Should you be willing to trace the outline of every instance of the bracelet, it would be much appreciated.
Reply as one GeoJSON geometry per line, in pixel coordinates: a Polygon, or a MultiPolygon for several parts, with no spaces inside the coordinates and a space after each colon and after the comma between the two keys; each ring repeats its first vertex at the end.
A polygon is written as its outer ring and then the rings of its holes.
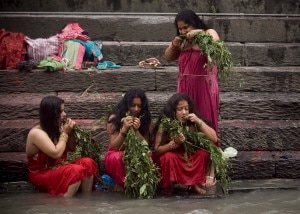
{"type": "Polygon", "coordinates": [[[68,140],[68,136],[69,138],[68,134],[67,134],[64,132],[62,132],[59,137],[59,141],[63,141],[67,142],[68,140]]]}
{"type": "Polygon", "coordinates": [[[120,132],[122,131],[119,132],[122,137],[126,138],[127,134],[128,133],[120,132]]]}
{"type": "Polygon", "coordinates": [[[214,180],[215,179],[214,176],[206,176],[206,178],[209,178],[214,180]]]}

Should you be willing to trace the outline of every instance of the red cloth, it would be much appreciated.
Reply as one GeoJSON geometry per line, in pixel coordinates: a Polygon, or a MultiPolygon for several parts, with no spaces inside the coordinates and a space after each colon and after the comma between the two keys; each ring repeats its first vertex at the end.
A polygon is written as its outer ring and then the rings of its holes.
{"type": "Polygon", "coordinates": [[[124,151],[116,150],[115,150],[109,145],[108,151],[105,156],[104,162],[105,168],[105,170],[109,176],[113,178],[116,184],[123,187],[125,182],[126,171],[124,162],[123,158],[124,154],[124,151]]]}
{"type": "Polygon", "coordinates": [[[0,68],[9,69],[16,69],[19,62],[23,61],[25,57],[26,51],[25,41],[24,39],[25,37],[23,33],[19,33],[4,31],[6,30],[2,29],[0,31],[0,68]]]}
{"type": "Polygon", "coordinates": [[[217,74],[218,71],[216,66],[213,67],[212,72],[203,66],[208,62],[206,56],[202,55],[199,50],[192,49],[188,49],[181,52],[181,53],[178,59],[179,72],[177,92],[187,94],[191,98],[194,103],[196,108],[201,115],[205,119],[211,122],[216,132],[218,133],[219,93],[217,74]]]}
{"type": "Polygon", "coordinates": [[[93,159],[87,157],[79,159],[71,163],[63,165],[59,165],[65,160],[66,154],[60,159],[56,160],[49,157],[41,151],[36,155],[28,158],[29,178],[30,182],[41,191],[50,193],[52,195],[62,195],[67,192],[68,187],[73,184],[87,177],[94,175],[95,180],[96,179],[98,171],[97,165],[93,159]]]}
{"type": "Polygon", "coordinates": [[[210,155],[206,151],[199,149],[193,154],[189,156],[188,160],[185,160],[183,155],[184,155],[183,151],[180,147],[178,149],[164,153],[159,158],[159,167],[160,165],[162,179],[161,180],[161,184],[163,188],[169,188],[173,183],[177,183],[185,185],[192,185],[201,184],[205,183],[206,168],[210,159],[210,155]]]}

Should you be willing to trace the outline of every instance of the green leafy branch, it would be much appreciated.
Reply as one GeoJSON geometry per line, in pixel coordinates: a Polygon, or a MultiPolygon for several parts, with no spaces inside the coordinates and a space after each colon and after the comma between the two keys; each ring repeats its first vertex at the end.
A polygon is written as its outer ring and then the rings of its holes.
{"type": "Polygon", "coordinates": [[[143,139],[141,139],[131,127],[128,132],[125,140],[123,144],[125,149],[124,156],[124,161],[126,169],[125,186],[125,193],[128,197],[145,199],[148,198],[153,198],[156,192],[157,186],[160,181],[160,176],[159,171],[149,155],[149,150],[148,143],[143,139]]]}
{"type": "Polygon", "coordinates": [[[92,136],[91,132],[82,128],[81,128],[77,125],[76,124],[73,128],[74,136],[76,143],[75,151],[71,153],[71,154],[68,158],[69,161],[73,161],[80,158],[85,157],[89,157],[93,159],[98,165],[99,166],[101,162],[101,156],[102,148],[100,143],[96,143],[92,136]]]}

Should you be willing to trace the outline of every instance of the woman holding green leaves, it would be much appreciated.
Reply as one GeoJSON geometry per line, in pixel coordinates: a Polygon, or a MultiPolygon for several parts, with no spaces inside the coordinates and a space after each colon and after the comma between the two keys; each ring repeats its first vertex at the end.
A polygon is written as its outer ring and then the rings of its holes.
{"type": "Polygon", "coordinates": [[[206,145],[213,144],[218,140],[215,130],[208,125],[198,114],[191,99],[187,95],[180,93],[175,93],[168,101],[164,108],[162,113],[157,122],[154,128],[155,139],[154,152],[159,158],[159,164],[161,171],[161,184],[163,189],[170,194],[173,190],[173,184],[177,183],[183,185],[192,187],[195,192],[201,194],[206,193],[206,189],[215,185],[215,173],[214,169],[210,163],[210,153],[199,147],[194,147],[193,151],[189,150],[187,141],[191,146],[194,142],[188,137],[192,136],[187,133],[201,133],[205,137],[206,145]],[[212,178],[213,182],[208,182],[207,178],[212,178]]]}
{"type": "Polygon", "coordinates": [[[124,96],[121,100],[113,110],[109,116],[107,122],[107,131],[109,138],[109,146],[108,151],[105,156],[104,165],[105,163],[105,169],[108,175],[112,177],[118,186],[120,188],[124,190],[124,186],[126,171],[124,160],[124,143],[127,135],[130,129],[132,128],[137,136],[141,139],[148,141],[150,137],[151,116],[148,105],[148,100],[146,96],[144,91],[140,89],[132,89],[127,91],[124,96]]]}

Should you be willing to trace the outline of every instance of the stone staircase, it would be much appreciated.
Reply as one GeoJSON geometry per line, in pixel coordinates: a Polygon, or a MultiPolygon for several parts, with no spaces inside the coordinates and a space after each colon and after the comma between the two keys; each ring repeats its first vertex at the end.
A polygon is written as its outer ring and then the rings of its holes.
{"type": "MultiPolygon", "coordinates": [[[[147,91],[153,116],[156,117],[165,102],[176,90],[177,67],[175,62],[169,64],[162,58],[163,52],[175,33],[173,22],[178,6],[167,0],[150,3],[146,1],[119,1],[120,9],[115,1],[110,4],[106,1],[98,1],[92,4],[90,0],[67,5],[61,1],[55,1],[62,12],[53,12],[54,8],[41,4],[33,6],[34,1],[26,1],[28,4],[10,4],[0,3],[0,28],[15,32],[22,32],[31,38],[48,37],[58,33],[65,24],[77,21],[82,28],[88,31],[92,40],[102,40],[104,59],[123,65],[119,70],[76,71],[48,73],[37,70],[30,72],[20,72],[16,70],[0,70],[0,182],[27,180],[25,148],[26,137],[29,130],[38,120],[38,110],[41,99],[46,95],[53,94],[62,97],[66,102],[66,111],[70,117],[76,119],[77,123],[93,131],[94,138],[106,148],[107,140],[103,123],[98,120],[106,116],[109,108],[119,100],[124,92],[133,87],[139,87],[147,91]],[[138,62],[149,57],[157,57],[164,67],[160,69],[142,69],[137,66],[138,62]],[[102,9],[95,11],[96,6],[102,9]]],[[[300,20],[299,5],[293,1],[261,1],[255,5],[249,1],[243,1],[245,5],[238,1],[233,0],[229,2],[224,1],[202,1],[192,7],[211,27],[215,28],[231,51],[235,66],[233,70],[243,78],[244,84],[240,86],[239,76],[234,77],[228,82],[220,82],[220,123],[219,127],[220,141],[222,148],[233,146],[239,151],[238,156],[230,160],[231,166],[230,175],[232,179],[245,179],[300,178],[300,33],[299,26],[300,20]],[[217,9],[218,13],[208,13],[211,8],[217,9]]],[[[192,5],[192,1],[178,1],[187,5],[192,5]]]]}

